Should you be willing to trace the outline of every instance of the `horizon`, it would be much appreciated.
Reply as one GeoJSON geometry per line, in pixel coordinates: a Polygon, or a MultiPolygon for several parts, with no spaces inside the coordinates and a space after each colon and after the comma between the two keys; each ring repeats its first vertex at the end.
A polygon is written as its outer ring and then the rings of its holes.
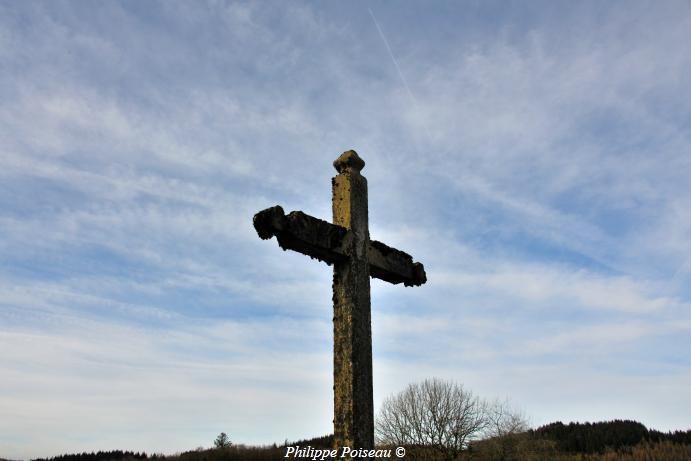
{"type": "MultiPolygon", "coordinates": [[[[89,452],[71,453],[63,453],[41,458],[29,459],[8,459],[0,457],[0,461],[34,461],[48,460],[68,456],[95,455],[102,453],[122,452],[124,454],[131,453],[135,458],[138,456],[144,456],[150,459],[153,457],[176,457],[185,453],[198,452],[204,450],[214,450],[220,448],[212,446],[200,446],[183,451],[179,451],[174,453],[165,453],[161,452],[153,453],[140,452],[121,448],[120,449],[94,450],[89,452]]],[[[231,446],[236,447],[265,449],[270,448],[281,447],[310,448],[314,442],[316,447],[321,445],[318,439],[333,437],[333,433],[324,435],[290,441],[286,440],[282,443],[275,442],[268,444],[254,445],[231,441],[231,446]],[[299,445],[302,444],[306,443],[309,445],[299,445]]],[[[624,420],[610,420],[612,421],[582,422],[569,422],[555,421],[539,427],[532,427],[527,429],[527,432],[534,431],[538,431],[542,428],[556,424],[563,424],[564,426],[593,424],[593,425],[617,422],[632,422],[637,424],[641,424],[636,421],[624,420]]],[[[691,428],[686,431],[667,431],[668,435],[674,432],[691,432],[691,428]]],[[[657,431],[655,428],[645,427],[649,431],[657,431]]],[[[481,438],[473,441],[487,441],[487,438],[481,438]]],[[[377,444],[378,447],[382,446],[377,444]]]]}
{"type": "Polygon", "coordinates": [[[691,124],[691,5],[682,1],[557,4],[550,2],[350,2],[346,3],[40,1],[0,3],[0,188],[0,458],[27,459],[112,448],[151,453],[188,450],[211,442],[220,431],[245,444],[269,444],[333,432],[331,267],[257,238],[251,216],[277,204],[330,222],[332,162],[343,152],[354,148],[367,164],[370,237],[407,252],[426,267],[428,283],[412,289],[371,280],[373,367],[375,416],[384,398],[431,376],[456,381],[482,398],[508,400],[527,415],[533,427],[556,421],[634,420],[662,432],[691,429],[691,124]]]}

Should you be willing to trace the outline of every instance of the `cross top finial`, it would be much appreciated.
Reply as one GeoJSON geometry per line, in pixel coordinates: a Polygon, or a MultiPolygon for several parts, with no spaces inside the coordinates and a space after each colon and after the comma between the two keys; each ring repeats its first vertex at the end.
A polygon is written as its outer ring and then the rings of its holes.
{"type": "Polygon", "coordinates": [[[358,172],[364,168],[365,164],[364,160],[362,160],[354,150],[349,150],[340,155],[333,163],[336,170],[340,173],[350,170],[354,170],[358,172]]]}

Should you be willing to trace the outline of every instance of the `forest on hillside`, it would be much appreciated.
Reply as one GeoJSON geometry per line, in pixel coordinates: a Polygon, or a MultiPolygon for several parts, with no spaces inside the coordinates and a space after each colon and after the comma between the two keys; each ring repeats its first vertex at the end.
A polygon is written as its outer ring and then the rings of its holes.
{"type": "MultiPolygon", "coordinates": [[[[684,431],[664,432],[646,428],[643,424],[633,421],[616,420],[607,422],[587,423],[569,423],[555,422],[532,430],[473,442],[455,458],[449,458],[447,453],[430,446],[407,446],[404,459],[414,461],[638,461],[691,461],[691,430],[684,431]]],[[[137,453],[129,451],[100,451],[95,453],[68,454],[47,458],[40,458],[32,461],[137,461],[146,460],[169,461],[274,461],[285,460],[286,448],[290,446],[312,447],[316,449],[327,449],[332,447],[333,437],[329,435],[271,446],[252,446],[229,444],[220,448],[208,449],[202,448],[172,455],[137,453]]]]}

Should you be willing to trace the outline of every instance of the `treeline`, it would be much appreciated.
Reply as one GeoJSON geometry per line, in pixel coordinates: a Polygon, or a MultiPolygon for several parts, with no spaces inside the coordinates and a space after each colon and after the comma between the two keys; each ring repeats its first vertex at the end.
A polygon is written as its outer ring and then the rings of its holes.
{"type": "Polygon", "coordinates": [[[101,451],[88,453],[84,452],[80,454],[66,454],[48,458],[37,458],[32,461],[104,461],[127,460],[141,460],[149,458],[145,452],[136,452],[117,450],[113,450],[111,451],[101,451]]]}
{"type": "Polygon", "coordinates": [[[241,444],[234,445],[220,449],[199,449],[182,453],[178,455],[168,456],[163,461],[280,461],[285,460],[286,446],[298,446],[305,447],[310,446],[316,449],[327,449],[333,447],[333,435],[326,435],[318,437],[290,442],[286,440],[282,445],[256,446],[248,446],[241,444]]]}
{"type": "Polygon", "coordinates": [[[100,451],[96,453],[67,454],[48,458],[38,458],[31,461],[135,461],[140,460],[159,461],[279,461],[284,459],[287,446],[310,446],[316,448],[330,448],[333,443],[333,434],[291,442],[286,441],[280,446],[275,444],[266,446],[250,446],[238,444],[219,449],[209,449],[201,448],[172,455],[153,454],[149,456],[144,452],[136,452],[118,450],[106,451],[100,451]]]}
{"type": "Polygon", "coordinates": [[[592,453],[603,453],[608,450],[617,451],[624,447],[632,447],[646,441],[654,443],[668,442],[684,445],[691,445],[691,430],[670,432],[665,433],[655,430],[649,430],[640,422],[625,420],[614,420],[614,421],[590,423],[571,423],[566,425],[561,422],[552,423],[528,432],[534,437],[555,441],[559,451],[591,454],[592,453]]]}
{"type": "MultiPolygon", "coordinates": [[[[691,430],[664,433],[656,430],[648,430],[643,424],[633,421],[616,420],[608,422],[564,424],[558,421],[532,430],[472,442],[469,447],[460,454],[456,461],[648,461],[652,460],[681,461],[691,461],[691,430]]],[[[118,450],[104,452],[64,455],[32,461],[135,461],[139,460],[176,461],[280,461],[285,459],[286,446],[295,446],[319,448],[330,448],[333,443],[333,434],[310,439],[265,446],[249,446],[238,444],[223,448],[209,449],[202,448],[173,455],[150,455],[118,450]]],[[[447,457],[432,447],[409,446],[404,459],[410,461],[448,461],[447,457]]]]}
{"type": "Polygon", "coordinates": [[[288,446],[299,446],[304,447],[309,446],[313,447],[317,449],[328,449],[333,447],[334,439],[333,434],[327,435],[310,439],[301,440],[294,442],[290,442],[286,441],[282,446],[284,448],[288,446]]]}

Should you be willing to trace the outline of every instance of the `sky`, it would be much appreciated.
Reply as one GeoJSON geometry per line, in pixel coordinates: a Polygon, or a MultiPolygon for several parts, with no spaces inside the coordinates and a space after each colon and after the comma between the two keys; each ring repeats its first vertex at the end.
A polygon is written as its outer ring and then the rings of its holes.
{"type": "Polygon", "coordinates": [[[22,459],[93,450],[122,449],[168,454],[210,445],[222,430],[235,443],[268,444],[323,435],[333,431],[331,267],[258,238],[251,224],[254,213],[277,204],[330,221],[332,163],[344,150],[355,149],[366,162],[371,237],[407,252],[425,265],[429,282],[415,289],[372,280],[374,406],[414,382],[433,377],[456,382],[485,399],[507,399],[536,426],[552,422],[634,419],[659,430],[691,429],[691,4],[682,1],[544,2],[266,2],[2,1],[0,14],[0,458],[22,459]]]}

